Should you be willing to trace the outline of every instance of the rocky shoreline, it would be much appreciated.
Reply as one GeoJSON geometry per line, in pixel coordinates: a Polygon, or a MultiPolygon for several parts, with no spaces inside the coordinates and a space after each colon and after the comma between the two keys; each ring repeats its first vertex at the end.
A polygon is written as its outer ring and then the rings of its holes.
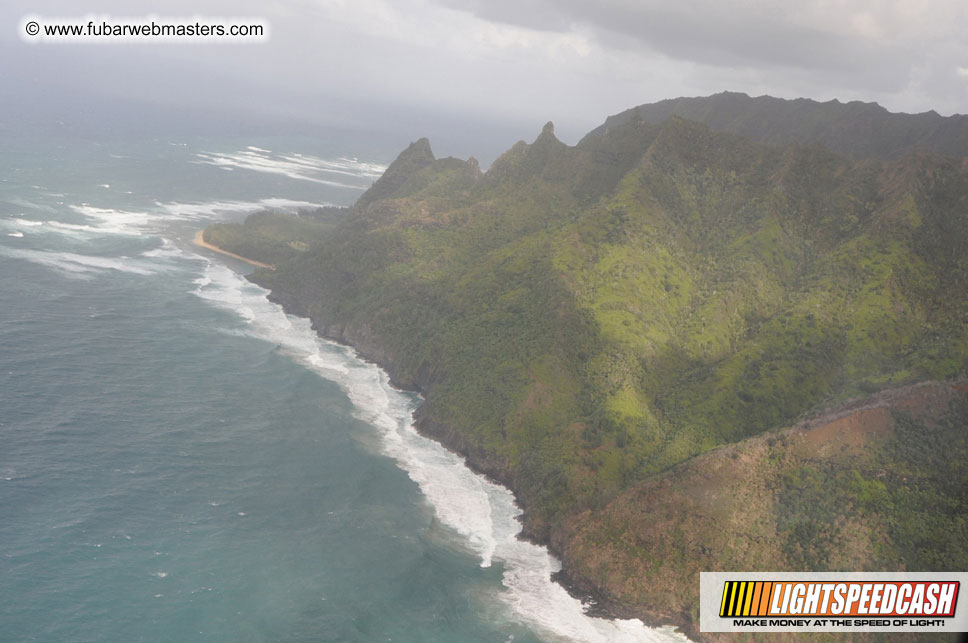
{"type": "MultiPolygon", "coordinates": [[[[510,490],[523,510],[520,538],[544,547],[562,563],[562,570],[553,576],[553,580],[586,606],[586,613],[595,617],[611,619],[638,619],[650,627],[673,626],[690,638],[698,641],[699,629],[684,614],[674,615],[644,611],[623,606],[596,590],[592,584],[576,576],[564,566],[562,553],[556,546],[547,529],[537,529],[530,518],[527,504],[522,501],[515,488],[513,476],[494,459],[469,448],[458,431],[434,422],[424,412],[423,404],[416,409],[414,426],[418,433],[439,443],[449,450],[461,456],[471,470],[510,490]]],[[[388,374],[392,386],[425,396],[428,383],[419,381],[400,382],[393,363],[386,352],[366,329],[349,329],[345,327],[333,327],[320,323],[297,298],[288,293],[275,290],[260,282],[257,271],[245,276],[254,283],[269,289],[269,300],[281,306],[288,314],[309,318],[313,329],[321,337],[353,348],[360,357],[377,365],[388,374]]]]}
{"type": "MultiPolygon", "coordinates": [[[[562,564],[562,569],[552,579],[587,606],[588,615],[611,619],[638,619],[651,627],[673,626],[693,640],[712,640],[698,631],[698,623],[686,612],[650,610],[622,603],[593,581],[576,572],[567,551],[571,536],[566,529],[549,530],[545,525],[537,524],[526,502],[518,496],[513,474],[497,459],[470,447],[459,431],[434,421],[420,405],[415,414],[415,428],[422,435],[436,441],[463,458],[470,469],[509,489],[514,494],[523,510],[521,538],[547,548],[562,564]]],[[[883,410],[888,418],[890,408],[916,412],[925,404],[936,411],[942,403],[968,391],[968,384],[961,380],[946,384],[926,382],[883,391],[871,396],[848,400],[831,408],[819,410],[792,426],[770,433],[775,436],[793,438],[806,434],[824,435],[852,418],[860,418],[874,409],[883,410]]],[[[312,316],[306,306],[290,293],[270,289],[269,299],[283,307],[287,313],[310,318],[313,328],[321,337],[352,347],[361,357],[376,364],[388,373],[392,386],[426,396],[433,383],[417,377],[412,381],[401,381],[388,351],[378,342],[369,329],[328,326],[312,316]]],[[[703,461],[713,458],[734,458],[733,452],[741,452],[751,444],[765,443],[770,437],[765,435],[707,452],[698,458],[703,461]]],[[[653,479],[656,484],[665,484],[697,465],[690,460],[653,479]]],[[[247,277],[262,287],[258,271],[247,277]]]]}
{"type": "MultiPolygon", "coordinates": [[[[638,619],[650,627],[672,626],[693,640],[719,640],[716,635],[700,634],[693,598],[698,586],[698,570],[725,570],[720,554],[734,546],[720,542],[724,536],[742,541],[745,535],[721,523],[732,504],[722,494],[754,497],[767,513],[756,514],[764,527],[771,527],[783,470],[822,461],[845,465],[844,457],[861,463],[868,447],[878,447],[893,434],[895,412],[932,420],[957,396],[968,394],[968,383],[961,378],[945,382],[921,382],[839,402],[803,415],[798,421],[736,443],[715,448],[646,479],[622,493],[610,509],[598,513],[578,509],[554,525],[545,522],[515,479],[514,469],[500,457],[471,442],[466,433],[434,417],[432,402],[438,375],[432,362],[402,374],[391,348],[368,324],[327,324],[325,310],[317,310],[308,294],[279,283],[278,273],[258,269],[246,278],[270,291],[268,298],[290,314],[308,318],[318,336],[352,347],[360,356],[384,369],[394,387],[420,394],[425,400],[414,413],[414,429],[463,458],[469,469],[510,490],[523,511],[520,538],[546,548],[563,566],[552,579],[585,606],[588,616],[611,619],[638,619]],[[650,572],[612,543],[598,541],[609,525],[622,524],[634,534],[636,545],[664,562],[662,578],[651,578],[650,572]],[[783,463],[766,486],[744,487],[751,468],[773,471],[771,462],[783,463]],[[687,537],[670,545],[668,534],[686,529],[687,537]],[[671,563],[673,554],[693,558],[685,567],[671,563]]],[[[745,567],[778,569],[788,563],[771,535],[766,558],[745,567]]]]}

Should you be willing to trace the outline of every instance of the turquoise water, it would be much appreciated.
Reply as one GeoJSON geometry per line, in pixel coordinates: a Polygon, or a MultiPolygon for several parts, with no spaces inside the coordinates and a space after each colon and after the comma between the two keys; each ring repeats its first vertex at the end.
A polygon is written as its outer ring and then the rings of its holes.
{"type": "Polygon", "coordinates": [[[345,348],[316,339],[305,320],[289,317],[242,277],[246,266],[196,249],[189,243],[196,230],[215,220],[235,220],[267,205],[286,209],[308,204],[350,204],[383,168],[378,161],[354,159],[350,142],[269,138],[252,141],[171,138],[129,142],[15,140],[7,143],[0,167],[0,641],[632,641],[674,638],[668,631],[650,631],[637,622],[609,622],[584,616],[579,605],[548,579],[558,565],[540,548],[515,540],[517,510],[509,493],[472,474],[451,454],[413,433],[409,418],[419,399],[390,387],[384,374],[345,348]]]}

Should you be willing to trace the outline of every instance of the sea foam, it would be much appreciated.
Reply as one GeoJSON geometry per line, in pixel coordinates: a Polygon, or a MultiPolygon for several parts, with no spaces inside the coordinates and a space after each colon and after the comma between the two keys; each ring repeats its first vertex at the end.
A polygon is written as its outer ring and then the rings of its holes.
{"type": "Polygon", "coordinates": [[[14,218],[10,220],[18,225],[28,227],[32,227],[44,225],[42,221],[24,219],[22,218],[14,218]]]}
{"type": "Polygon", "coordinates": [[[136,236],[166,231],[169,224],[180,221],[210,221],[224,215],[255,212],[266,209],[275,209],[292,212],[302,208],[322,207],[330,204],[271,197],[255,201],[242,201],[222,200],[199,202],[157,202],[154,207],[138,211],[104,208],[85,203],[70,206],[72,210],[84,216],[90,222],[87,226],[49,221],[48,223],[65,231],[78,231],[136,236]]]}
{"type": "Polygon", "coordinates": [[[442,523],[458,534],[485,568],[496,562],[503,566],[502,582],[506,590],[498,597],[508,609],[508,617],[538,629],[551,636],[584,643],[663,641],[685,641],[685,637],[669,628],[651,629],[638,620],[607,620],[586,615],[582,604],[550,579],[561,565],[545,548],[518,539],[521,512],[510,491],[471,471],[460,457],[417,433],[412,425],[416,398],[393,388],[385,371],[359,357],[353,350],[318,337],[306,319],[291,316],[266,298],[267,291],[249,282],[219,262],[208,261],[203,275],[196,279],[195,294],[221,308],[235,312],[246,321],[250,335],[275,344],[322,377],[337,383],[352,401],[356,415],[379,432],[381,447],[414,480],[442,523]]]}
{"type": "Polygon", "coordinates": [[[0,254],[10,257],[24,260],[53,269],[69,277],[75,278],[88,279],[96,274],[105,272],[109,270],[140,275],[151,275],[157,273],[154,269],[145,263],[124,258],[113,258],[87,255],[65,252],[55,252],[36,250],[12,248],[0,246],[0,254]]]}
{"type": "Polygon", "coordinates": [[[229,153],[217,152],[201,152],[196,154],[197,162],[227,169],[236,168],[286,176],[293,179],[308,181],[346,189],[363,190],[375,179],[382,175],[387,166],[342,157],[335,159],[328,159],[302,154],[278,154],[252,145],[243,150],[229,153]],[[357,181],[337,180],[336,176],[357,181]]]}

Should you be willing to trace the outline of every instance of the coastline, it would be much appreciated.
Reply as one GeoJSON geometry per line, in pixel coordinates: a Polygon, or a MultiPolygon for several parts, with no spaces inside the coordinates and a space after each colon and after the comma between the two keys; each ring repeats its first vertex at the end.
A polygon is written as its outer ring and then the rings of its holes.
{"type": "Polygon", "coordinates": [[[418,434],[435,442],[462,458],[471,471],[510,491],[523,511],[517,538],[544,548],[561,564],[561,569],[552,576],[552,581],[563,588],[570,596],[583,604],[585,614],[590,617],[614,621],[637,619],[650,629],[671,628],[690,642],[703,640],[696,623],[691,622],[684,614],[672,614],[654,611],[632,609],[597,591],[593,585],[575,577],[565,563],[565,557],[550,535],[543,537],[533,529],[528,520],[528,507],[521,499],[509,474],[497,463],[487,459],[486,454],[476,453],[467,447],[452,428],[435,423],[422,413],[426,393],[424,384],[420,381],[400,382],[391,359],[366,329],[352,330],[342,326],[332,327],[321,323],[289,293],[271,288],[259,281],[257,272],[244,275],[245,279],[268,290],[268,299],[277,304],[288,314],[309,319],[313,330],[319,337],[353,349],[360,358],[374,364],[387,373],[392,387],[420,395],[421,403],[413,413],[413,426],[418,434]]]}
{"type": "Polygon", "coordinates": [[[204,240],[204,229],[197,232],[192,242],[198,246],[244,262],[254,266],[268,269],[275,270],[274,266],[269,264],[248,258],[243,256],[223,249],[204,240]]]}
{"type": "MultiPolygon", "coordinates": [[[[649,628],[660,629],[669,626],[689,640],[701,640],[697,627],[682,615],[635,610],[619,604],[606,595],[599,594],[592,585],[575,577],[565,565],[565,558],[550,535],[543,537],[534,531],[527,518],[527,506],[519,497],[512,479],[498,462],[489,461],[485,454],[476,453],[463,444],[458,434],[449,427],[438,425],[421,412],[425,395],[424,384],[418,381],[401,382],[397,376],[391,359],[366,329],[354,331],[344,327],[331,328],[320,323],[288,293],[278,291],[259,281],[256,273],[240,275],[245,279],[268,290],[267,299],[280,306],[287,314],[309,319],[312,329],[319,337],[351,348],[360,358],[375,365],[387,373],[392,387],[420,395],[421,403],[413,413],[413,426],[417,433],[437,443],[464,460],[465,465],[473,472],[508,490],[523,511],[520,530],[516,538],[544,548],[563,566],[552,577],[552,581],[584,605],[586,616],[612,621],[637,619],[649,628]]],[[[193,242],[199,246],[261,268],[275,270],[274,266],[227,251],[205,241],[203,237],[204,230],[199,230],[193,242]]]]}
{"type": "MultiPolygon", "coordinates": [[[[699,631],[697,622],[689,618],[688,613],[653,610],[626,605],[604,593],[592,581],[574,573],[562,548],[561,534],[545,534],[532,529],[527,516],[528,508],[517,493],[513,479],[499,462],[488,458],[486,454],[468,447],[452,427],[439,424],[425,414],[423,403],[414,411],[414,428],[419,434],[436,442],[462,458],[469,469],[509,490],[525,513],[522,517],[522,528],[517,538],[543,547],[561,563],[562,570],[553,575],[554,582],[565,589],[572,597],[586,604],[585,615],[611,620],[639,619],[649,628],[671,627],[689,640],[712,640],[699,631]]],[[[348,326],[339,324],[327,324],[311,312],[297,294],[284,288],[271,288],[269,274],[256,271],[243,277],[269,291],[267,298],[280,306],[289,314],[310,319],[313,331],[320,337],[352,348],[359,357],[378,366],[388,374],[391,386],[400,390],[410,391],[425,397],[434,384],[427,374],[419,373],[402,381],[393,363],[392,356],[380,343],[367,325],[348,326]]],[[[825,409],[819,409],[778,432],[790,439],[799,438],[813,429],[819,429],[818,436],[830,425],[875,407],[879,409],[896,405],[906,394],[935,388],[937,382],[923,382],[846,400],[825,409]]],[[[712,457],[724,457],[750,445],[766,445],[776,434],[753,437],[739,445],[725,446],[707,453],[701,463],[712,457]]],[[[968,386],[963,379],[947,383],[957,391],[968,392],[968,386]]],[[[688,471],[690,467],[681,464],[670,471],[677,472],[688,471]]]]}

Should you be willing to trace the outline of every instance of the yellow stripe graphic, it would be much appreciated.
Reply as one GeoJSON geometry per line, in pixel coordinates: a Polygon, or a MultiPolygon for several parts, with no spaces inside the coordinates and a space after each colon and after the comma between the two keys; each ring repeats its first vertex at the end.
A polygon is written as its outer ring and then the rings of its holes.
{"type": "Polygon", "coordinates": [[[778,583],[770,581],[724,581],[720,609],[720,617],[731,617],[748,616],[759,617],[769,615],[772,595],[776,591],[778,583]]]}
{"type": "Polygon", "coordinates": [[[754,582],[749,582],[748,584],[746,596],[742,614],[744,616],[748,616],[750,612],[750,608],[754,590],[756,583],[754,582]]]}
{"type": "Polygon", "coordinates": [[[724,581],[720,609],[720,616],[725,618],[738,617],[761,617],[770,615],[773,594],[781,590],[782,583],[770,581],[724,581]]]}

